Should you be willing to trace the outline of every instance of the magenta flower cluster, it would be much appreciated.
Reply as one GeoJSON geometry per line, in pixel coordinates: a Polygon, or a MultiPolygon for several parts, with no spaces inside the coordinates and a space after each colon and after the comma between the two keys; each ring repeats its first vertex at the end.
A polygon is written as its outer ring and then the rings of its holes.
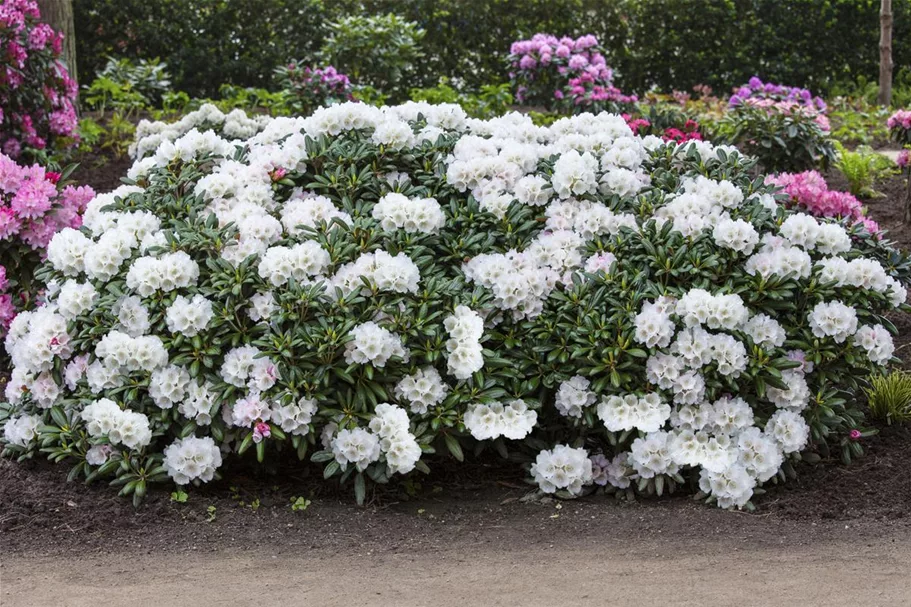
{"type": "Polygon", "coordinates": [[[896,129],[898,128],[907,130],[911,130],[911,110],[900,109],[893,113],[887,120],[887,127],[890,129],[896,129]]]}
{"type": "Polygon", "coordinates": [[[872,234],[878,234],[881,228],[875,221],[865,216],[863,206],[859,200],[850,193],[830,190],[822,175],[816,171],[808,171],[800,173],[782,173],[767,177],[765,182],[777,185],[790,197],[790,204],[798,207],[815,216],[840,218],[845,219],[854,224],[861,223],[872,234]]]}
{"type": "Polygon", "coordinates": [[[40,165],[22,166],[8,156],[0,153],[0,328],[7,328],[17,312],[30,299],[25,289],[15,294],[7,292],[10,285],[8,275],[16,277],[18,286],[30,282],[28,274],[34,271],[34,266],[44,259],[47,246],[54,234],[66,227],[77,228],[82,224],[82,213],[96,193],[88,186],[75,187],[71,185],[60,187],[60,174],[48,171],[40,165]]]}
{"type": "Polygon", "coordinates": [[[291,95],[297,111],[308,113],[320,107],[352,100],[352,84],[348,76],[340,72],[332,66],[321,68],[312,68],[293,61],[277,70],[280,83],[283,89],[291,95]]]}
{"type": "Polygon", "coordinates": [[[741,87],[730,98],[729,105],[733,107],[752,100],[770,100],[778,102],[789,102],[824,113],[827,107],[823,99],[812,94],[810,90],[773,83],[765,83],[756,76],[749,79],[748,84],[741,87]]]}
{"type": "Polygon", "coordinates": [[[539,33],[527,40],[516,41],[511,45],[509,57],[510,67],[510,77],[514,84],[517,102],[552,108],[568,104],[572,107],[587,107],[600,104],[615,103],[630,104],[638,99],[634,96],[625,95],[612,84],[613,72],[606,62],[603,49],[594,35],[586,35],[575,39],[568,37],[559,38],[549,34],[539,33]]]}
{"type": "Polygon", "coordinates": [[[911,110],[900,109],[893,113],[887,120],[887,126],[890,130],[891,138],[904,145],[911,145],[911,110]]]}
{"type": "Polygon", "coordinates": [[[76,138],[77,119],[74,105],[78,88],[60,60],[63,36],[39,20],[40,14],[35,0],[3,0],[0,4],[0,150],[11,157],[18,158],[24,148],[39,150],[58,145],[61,140],[71,142],[76,138]]]}

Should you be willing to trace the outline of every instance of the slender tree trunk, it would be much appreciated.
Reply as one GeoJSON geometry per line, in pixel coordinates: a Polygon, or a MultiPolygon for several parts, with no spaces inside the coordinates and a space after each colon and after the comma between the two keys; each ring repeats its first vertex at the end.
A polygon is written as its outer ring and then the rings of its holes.
{"type": "Polygon", "coordinates": [[[62,59],[72,79],[78,82],[77,75],[76,52],[76,41],[74,20],[72,0],[37,0],[42,21],[50,25],[55,30],[64,34],[62,59]]]}
{"type": "Polygon", "coordinates": [[[892,88],[892,72],[893,68],[892,55],[892,29],[893,23],[892,0],[881,0],[880,20],[881,32],[879,45],[880,55],[879,90],[878,101],[881,105],[887,106],[891,104],[892,88]]]}
{"type": "Polygon", "coordinates": [[[903,220],[905,224],[911,223],[911,167],[907,167],[907,172],[908,170],[907,179],[905,197],[905,207],[903,220]]]}

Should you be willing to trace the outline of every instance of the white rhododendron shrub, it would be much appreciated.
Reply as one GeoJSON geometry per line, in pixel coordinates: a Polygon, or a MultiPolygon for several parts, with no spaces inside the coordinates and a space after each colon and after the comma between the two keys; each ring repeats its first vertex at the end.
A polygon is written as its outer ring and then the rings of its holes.
{"type": "Polygon", "coordinates": [[[857,453],[863,415],[851,403],[867,375],[891,361],[893,327],[883,315],[905,304],[907,261],[861,228],[789,211],[777,204],[773,190],[734,149],[694,141],[680,146],[634,135],[620,116],[583,114],[540,128],[518,113],[486,121],[469,119],[458,106],[413,104],[383,108],[344,103],[303,118],[255,119],[248,133],[229,132],[227,119],[194,118],[176,126],[144,127],[130,184],[91,201],[82,228],[64,230],[52,240],[41,276],[47,287],[45,306],[16,317],[5,344],[15,366],[5,394],[3,440],[7,452],[25,458],[39,451],[76,464],[72,475],[108,479],[139,500],[151,482],[204,483],[242,457],[322,465],[325,476],[352,482],[361,501],[368,483],[428,470],[428,459],[486,448],[524,458],[541,491],[572,495],[594,490],[659,493],[687,486],[723,507],[744,507],[761,485],[790,474],[792,461],[807,451],[857,453]],[[188,128],[220,124],[219,131],[188,128]]]}
{"type": "MultiPolygon", "coordinates": [[[[205,103],[197,110],[187,113],[178,122],[173,122],[141,120],[137,126],[135,135],[136,139],[128,150],[132,159],[141,159],[154,154],[160,145],[165,142],[173,142],[194,131],[199,134],[211,131],[229,140],[244,140],[258,133],[272,119],[266,115],[249,116],[242,110],[236,109],[226,114],[210,103],[205,103]]],[[[188,150],[192,153],[199,149],[200,143],[195,137],[184,139],[183,145],[179,148],[178,154],[188,150]]]]}

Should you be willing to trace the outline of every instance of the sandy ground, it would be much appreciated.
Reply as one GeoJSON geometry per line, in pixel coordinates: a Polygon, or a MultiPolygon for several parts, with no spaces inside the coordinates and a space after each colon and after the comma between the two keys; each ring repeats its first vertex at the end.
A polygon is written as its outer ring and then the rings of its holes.
{"type": "Polygon", "coordinates": [[[655,605],[801,605],[911,605],[911,538],[884,538],[872,542],[826,543],[792,549],[752,549],[729,542],[713,542],[694,553],[685,544],[679,552],[666,543],[594,550],[590,547],[552,545],[524,551],[498,551],[485,545],[474,552],[469,545],[453,551],[401,554],[278,554],[260,550],[256,555],[220,554],[110,554],[101,557],[33,558],[23,555],[3,559],[0,569],[0,603],[3,607],[90,606],[131,606],[286,605],[405,606],[520,605],[524,606],[599,605],[632,606],[655,605]]]}

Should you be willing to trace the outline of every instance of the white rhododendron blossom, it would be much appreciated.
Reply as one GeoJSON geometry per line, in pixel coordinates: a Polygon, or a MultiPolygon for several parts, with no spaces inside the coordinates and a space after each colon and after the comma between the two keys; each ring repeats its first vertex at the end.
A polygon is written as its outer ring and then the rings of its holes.
{"type": "Polygon", "coordinates": [[[445,217],[438,202],[434,198],[418,199],[413,199],[397,193],[389,193],[382,197],[373,208],[372,216],[379,221],[384,230],[391,231],[398,229],[411,233],[418,232],[428,234],[437,233],[445,223],[445,217]]]}
{"type": "Polygon", "coordinates": [[[484,329],[484,322],[477,313],[465,306],[458,306],[452,315],[446,318],[444,325],[449,337],[445,347],[448,352],[447,365],[448,372],[459,379],[466,379],[483,367],[484,361],[480,342],[484,329]]]}
{"type": "Polygon", "coordinates": [[[222,465],[222,458],[219,448],[210,437],[199,438],[195,437],[188,437],[182,439],[178,439],[164,450],[164,464],[170,477],[179,485],[211,481],[214,477],[217,470],[222,465]]]}
{"type": "Polygon", "coordinates": [[[809,323],[814,336],[822,338],[830,337],[840,344],[857,331],[857,313],[855,309],[836,300],[835,302],[822,302],[816,305],[808,315],[809,323]]]}
{"type": "Polygon", "coordinates": [[[537,412],[528,408],[527,404],[521,400],[515,400],[506,404],[495,402],[487,404],[481,404],[469,405],[464,416],[465,425],[475,439],[481,440],[492,439],[502,436],[515,440],[526,437],[531,431],[537,422],[537,412]]]}
{"type": "Polygon", "coordinates": [[[553,449],[540,452],[535,462],[531,467],[531,474],[541,490],[547,493],[554,493],[560,490],[564,490],[572,494],[577,495],[581,493],[584,485],[591,483],[593,479],[593,468],[587,452],[581,448],[572,448],[566,445],[558,445],[553,449]]]}
{"type": "Polygon", "coordinates": [[[169,331],[191,337],[197,334],[205,328],[213,317],[213,309],[212,302],[200,295],[195,295],[191,300],[183,296],[178,296],[167,310],[166,315],[166,321],[169,331]]]}
{"type": "Polygon", "coordinates": [[[489,446],[533,463],[530,473],[542,491],[579,495],[588,490],[633,495],[697,489],[724,508],[747,508],[756,492],[804,449],[849,444],[862,422],[846,405],[859,397],[869,374],[882,373],[895,353],[888,314],[906,305],[909,266],[888,240],[844,219],[808,216],[756,174],[756,163],[731,147],[636,136],[620,115],[579,113],[542,127],[518,112],[486,120],[470,118],[460,106],[410,102],[393,108],[346,102],[294,117],[249,116],[205,105],[174,123],[142,121],[137,127],[128,184],[90,200],[79,229],[65,228],[50,240],[33,307],[12,319],[4,342],[12,364],[0,421],[3,449],[17,458],[63,447],[82,472],[134,489],[132,468],[110,462],[163,461],[155,480],[203,484],[240,458],[302,458],[300,465],[323,466],[327,479],[340,478],[363,500],[366,483],[428,472],[439,457],[467,458],[489,446]]]}
{"type": "Polygon", "coordinates": [[[670,417],[671,407],[661,401],[661,397],[656,392],[640,397],[629,395],[622,396],[614,395],[602,400],[597,409],[598,416],[608,429],[613,432],[637,429],[643,432],[654,432],[660,429],[670,417]]]}
{"type": "Polygon", "coordinates": [[[332,439],[331,446],[336,462],[345,469],[351,463],[361,472],[369,465],[378,460],[381,454],[380,441],[379,437],[364,428],[356,428],[352,430],[342,430],[332,439]]]}
{"type": "Polygon", "coordinates": [[[93,402],[85,407],[80,414],[81,419],[86,423],[86,428],[89,434],[94,437],[107,437],[113,445],[120,444],[131,449],[137,449],[147,445],[151,442],[152,436],[148,419],[144,414],[128,410],[121,409],[116,403],[108,399],[104,398],[93,402]]]}
{"type": "Polygon", "coordinates": [[[448,392],[449,387],[443,380],[439,372],[434,367],[424,367],[409,375],[402,378],[395,387],[395,395],[401,401],[405,402],[413,413],[423,414],[427,412],[428,408],[440,404],[448,392]]]}
{"type": "Polygon", "coordinates": [[[593,404],[596,399],[595,393],[589,390],[590,381],[581,376],[574,376],[569,380],[561,383],[555,398],[555,406],[560,414],[569,417],[581,417],[585,408],[593,404]]]}
{"type": "Polygon", "coordinates": [[[20,447],[27,447],[37,436],[37,430],[42,421],[37,415],[23,415],[9,419],[4,427],[4,439],[8,444],[20,447]]]}
{"type": "Polygon", "coordinates": [[[395,356],[407,361],[408,353],[403,347],[401,338],[384,328],[371,321],[357,326],[350,333],[352,340],[348,342],[345,352],[345,359],[347,363],[371,364],[377,367],[384,367],[389,359],[395,356]]]}

